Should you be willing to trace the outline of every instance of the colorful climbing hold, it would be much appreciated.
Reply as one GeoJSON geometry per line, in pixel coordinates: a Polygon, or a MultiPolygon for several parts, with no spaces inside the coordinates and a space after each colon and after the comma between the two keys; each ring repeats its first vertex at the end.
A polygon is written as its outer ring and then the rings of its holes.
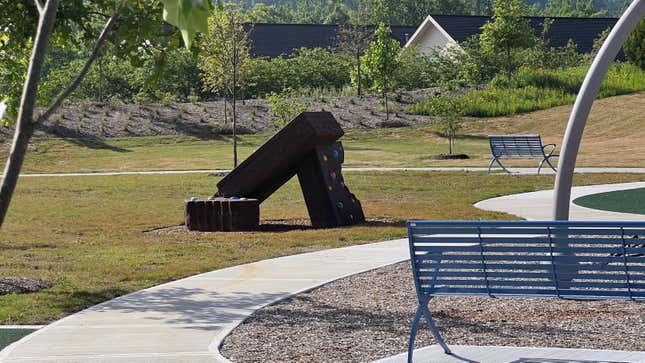
{"type": "Polygon", "coordinates": [[[333,157],[337,159],[339,158],[339,154],[338,150],[334,149],[332,153],[333,157]]]}
{"type": "Polygon", "coordinates": [[[337,176],[335,172],[331,172],[330,175],[333,181],[334,180],[335,180],[337,176]]]}
{"type": "Polygon", "coordinates": [[[327,162],[328,159],[326,155],[324,155],[322,156],[323,162],[327,162]]]}
{"type": "Polygon", "coordinates": [[[343,202],[339,202],[338,201],[337,206],[339,209],[343,209],[344,207],[344,206],[343,202]]]}

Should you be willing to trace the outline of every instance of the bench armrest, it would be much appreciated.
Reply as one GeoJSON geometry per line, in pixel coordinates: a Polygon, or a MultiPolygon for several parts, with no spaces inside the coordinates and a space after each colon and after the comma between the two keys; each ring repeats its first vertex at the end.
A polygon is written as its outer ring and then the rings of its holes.
{"type": "Polygon", "coordinates": [[[548,153],[547,151],[546,156],[551,156],[556,149],[556,144],[547,144],[542,146],[543,151],[545,151],[544,149],[548,147],[552,147],[552,148],[548,153]]]}

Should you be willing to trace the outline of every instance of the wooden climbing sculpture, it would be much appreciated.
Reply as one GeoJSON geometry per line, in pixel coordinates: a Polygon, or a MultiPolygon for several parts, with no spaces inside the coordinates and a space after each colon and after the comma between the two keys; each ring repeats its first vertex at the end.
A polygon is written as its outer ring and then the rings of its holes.
{"type": "Polygon", "coordinates": [[[349,190],[344,181],[341,170],[345,158],[342,143],[337,141],[345,133],[330,112],[305,112],[298,116],[270,139],[217,184],[218,190],[214,197],[207,199],[192,199],[186,202],[186,225],[190,230],[211,231],[235,231],[256,229],[259,225],[259,205],[295,175],[297,175],[308,211],[312,226],[319,228],[351,225],[365,221],[360,201],[349,190]]]}

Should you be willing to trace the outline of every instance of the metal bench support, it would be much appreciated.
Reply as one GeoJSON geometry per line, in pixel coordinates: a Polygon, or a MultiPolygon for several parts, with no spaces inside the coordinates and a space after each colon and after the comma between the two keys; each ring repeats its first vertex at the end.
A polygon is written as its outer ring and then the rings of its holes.
{"type": "Polygon", "coordinates": [[[446,354],[452,354],[436,326],[429,311],[428,306],[431,296],[427,296],[427,297],[419,301],[412,323],[408,351],[408,363],[412,363],[414,345],[418,328],[418,324],[422,315],[423,315],[426,320],[429,329],[436,341],[442,348],[446,354]]]}

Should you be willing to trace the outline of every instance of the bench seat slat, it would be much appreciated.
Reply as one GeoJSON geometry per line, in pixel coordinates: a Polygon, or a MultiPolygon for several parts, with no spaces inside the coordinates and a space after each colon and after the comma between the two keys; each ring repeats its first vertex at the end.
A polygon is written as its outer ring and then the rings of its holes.
{"type": "Polygon", "coordinates": [[[610,298],[628,300],[632,299],[637,300],[645,300],[645,292],[636,292],[631,294],[628,292],[613,293],[604,290],[596,291],[576,291],[572,290],[568,292],[562,293],[558,294],[556,290],[536,289],[527,290],[519,289],[490,289],[490,295],[488,289],[483,288],[478,289],[441,289],[433,292],[432,295],[437,296],[487,296],[491,295],[498,297],[552,297],[554,298],[561,297],[573,299],[586,299],[593,300],[610,298]]]}
{"type": "MultiPolygon", "coordinates": [[[[557,285],[554,281],[537,281],[515,280],[502,280],[488,279],[488,286],[492,287],[499,286],[514,286],[531,288],[532,287],[548,287],[571,288],[576,287],[595,288],[622,289],[645,289],[645,283],[609,282],[569,281],[558,281],[557,285]]],[[[421,281],[423,288],[435,289],[433,286],[440,286],[438,288],[450,286],[487,286],[486,280],[445,280],[447,279],[435,280],[430,279],[421,281]]]]}
{"type": "Polygon", "coordinates": [[[496,253],[558,253],[613,254],[622,254],[620,253],[634,254],[645,253],[645,247],[624,247],[620,246],[602,247],[560,247],[540,246],[496,246],[484,245],[480,247],[479,245],[473,245],[471,246],[419,246],[416,248],[419,254],[423,254],[433,252],[437,253],[450,252],[474,252],[479,253],[482,249],[485,254],[496,253]]]}
{"type": "MultiPolygon", "coordinates": [[[[461,277],[492,278],[527,279],[549,279],[553,277],[553,272],[528,272],[506,271],[502,272],[496,271],[492,272],[474,271],[449,271],[441,270],[439,271],[418,271],[417,274],[421,279],[427,277],[435,277],[439,278],[446,277],[461,277]]],[[[626,277],[622,270],[621,273],[612,274],[600,273],[558,273],[558,277],[564,279],[589,280],[614,280],[625,281],[626,277]]],[[[645,281],[645,274],[636,275],[632,273],[629,280],[636,282],[645,281]]]]}
{"type": "MultiPolygon", "coordinates": [[[[628,263],[645,263],[645,256],[638,256],[634,257],[630,256],[575,256],[573,255],[569,256],[559,255],[551,256],[546,254],[538,255],[531,255],[509,254],[504,255],[492,254],[485,254],[484,261],[523,261],[538,262],[540,261],[549,262],[553,261],[557,264],[575,263],[582,262],[592,262],[605,263],[618,262],[622,263],[626,261],[628,263]]],[[[482,257],[478,254],[428,254],[421,257],[428,259],[446,261],[481,261],[482,257]]]]}
{"type": "MultiPolygon", "coordinates": [[[[493,295],[508,295],[521,296],[525,294],[536,294],[536,296],[552,294],[557,296],[558,291],[554,289],[548,289],[528,288],[524,289],[520,288],[464,288],[443,287],[435,289],[432,294],[459,294],[461,290],[462,297],[465,292],[469,294],[476,293],[484,295],[488,295],[488,290],[493,295]]],[[[625,297],[629,298],[631,292],[622,290],[597,290],[563,289],[559,291],[561,296],[566,296],[573,297],[577,296],[584,297],[592,297],[590,296],[599,297],[607,296],[616,297],[625,297]]],[[[645,298],[645,291],[633,291],[631,296],[645,298]]]]}
{"type": "MultiPolygon", "coordinates": [[[[422,269],[435,269],[439,268],[444,269],[468,269],[507,270],[541,270],[552,271],[552,264],[526,264],[494,263],[484,265],[480,263],[424,263],[418,263],[417,266],[422,269]]],[[[573,267],[578,271],[600,271],[604,272],[609,271],[625,271],[625,267],[621,264],[617,265],[599,264],[595,265],[585,264],[578,264],[573,267]]],[[[645,266],[641,265],[629,265],[629,272],[645,272],[645,266]]],[[[574,265],[562,265],[563,270],[567,266],[572,266],[574,265]]]]}
{"type": "MultiPolygon", "coordinates": [[[[479,244],[480,240],[484,245],[510,243],[511,244],[543,244],[547,245],[551,243],[554,245],[560,244],[579,245],[579,244],[622,245],[622,239],[619,237],[611,237],[607,238],[597,237],[574,237],[570,238],[558,237],[553,237],[549,240],[546,236],[542,237],[538,236],[532,237],[508,236],[502,235],[494,237],[482,236],[481,238],[469,236],[457,236],[459,237],[445,236],[429,237],[425,236],[421,237],[415,237],[415,240],[419,247],[423,247],[423,244],[452,243],[460,243],[465,245],[470,244],[479,244]]],[[[645,244],[645,240],[641,240],[633,238],[625,238],[625,244],[645,244]]]]}

